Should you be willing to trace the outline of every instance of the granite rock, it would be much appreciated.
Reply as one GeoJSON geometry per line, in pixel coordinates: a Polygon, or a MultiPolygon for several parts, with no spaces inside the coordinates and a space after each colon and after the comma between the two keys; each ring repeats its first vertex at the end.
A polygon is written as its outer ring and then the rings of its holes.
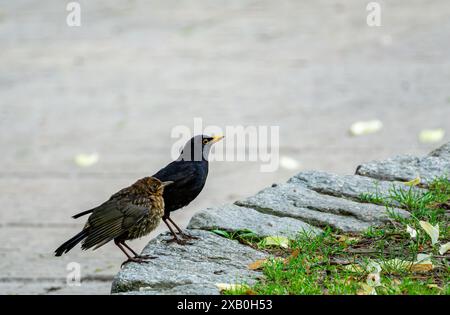
{"type": "Polygon", "coordinates": [[[357,167],[356,174],[382,180],[393,181],[411,181],[419,176],[424,184],[431,182],[433,179],[444,175],[449,176],[450,172],[450,159],[444,158],[447,154],[445,150],[444,150],[433,153],[436,154],[440,154],[440,156],[431,155],[423,157],[417,157],[409,155],[402,155],[380,161],[374,161],[362,164],[357,167]]]}
{"type": "MultiPolygon", "coordinates": [[[[363,176],[353,175],[339,175],[318,171],[305,171],[298,174],[289,179],[288,183],[295,183],[306,186],[308,188],[322,194],[346,198],[358,201],[362,201],[361,195],[366,194],[376,194],[380,196],[388,197],[390,194],[390,190],[394,187],[408,190],[412,187],[406,185],[402,182],[388,181],[384,181],[363,176]]],[[[412,189],[420,191],[424,191],[425,190],[414,186],[412,189]]]]}
{"type": "Polygon", "coordinates": [[[450,142],[449,142],[432,151],[429,155],[430,156],[434,157],[438,157],[445,160],[450,161],[450,142]]]}
{"type": "MultiPolygon", "coordinates": [[[[304,186],[297,183],[290,182],[265,189],[253,196],[241,201],[236,201],[236,205],[253,208],[261,212],[284,217],[292,217],[320,227],[328,225],[337,229],[347,232],[360,232],[365,230],[370,226],[375,225],[379,225],[389,220],[388,213],[386,207],[370,204],[357,202],[328,195],[321,194],[309,189],[304,186]]],[[[410,216],[407,211],[400,209],[392,209],[398,214],[405,217],[410,216]]]]}
{"type": "Polygon", "coordinates": [[[189,292],[197,294],[219,294],[219,290],[214,291],[215,283],[251,283],[262,274],[248,269],[248,264],[256,260],[264,258],[268,255],[234,241],[218,236],[211,232],[196,230],[190,230],[191,234],[199,238],[191,245],[179,245],[175,243],[166,243],[171,237],[167,232],[150,241],[141,254],[158,257],[142,264],[134,263],[126,264],[122,270],[117,274],[112,284],[112,293],[129,292],[137,291],[148,293],[156,292],[160,294],[164,293],[185,294],[189,292]]]}
{"type": "Polygon", "coordinates": [[[262,237],[274,235],[284,236],[294,238],[301,231],[316,234],[321,232],[321,230],[302,221],[293,218],[276,216],[262,213],[250,208],[230,204],[212,208],[205,209],[195,214],[188,225],[188,229],[198,229],[207,230],[220,229],[228,231],[232,231],[248,229],[262,237]]]}

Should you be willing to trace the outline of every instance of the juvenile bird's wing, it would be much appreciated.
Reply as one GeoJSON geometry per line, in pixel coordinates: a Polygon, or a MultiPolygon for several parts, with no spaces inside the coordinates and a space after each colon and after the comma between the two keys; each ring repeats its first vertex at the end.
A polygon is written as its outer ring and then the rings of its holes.
{"type": "Polygon", "coordinates": [[[85,228],[88,229],[89,233],[88,237],[83,241],[82,248],[87,249],[95,246],[97,248],[126,232],[148,214],[149,209],[151,206],[151,201],[146,199],[142,199],[138,202],[134,201],[126,201],[110,200],[97,208],[89,218],[85,228]]]}

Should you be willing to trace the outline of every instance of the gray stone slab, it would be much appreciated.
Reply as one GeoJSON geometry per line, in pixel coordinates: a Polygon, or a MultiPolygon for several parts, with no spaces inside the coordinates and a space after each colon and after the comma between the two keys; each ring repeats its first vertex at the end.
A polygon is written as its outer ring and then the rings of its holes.
{"type": "MultiPolygon", "coordinates": [[[[298,174],[289,179],[288,183],[294,183],[306,186],[308,188],[322,194],[348,198],[360,201],[361,199],[361,195],[366,193],[377,194],[383,196],[389,196],[392,187],[401,188],[408,191],[412,187],[404,185],[402,182],[396,182],[384,181],[363,176],[353,175],[340,175],[317,171],[305,171],[298,174]]],[[[424,190],[424,189],[413,187],[414,190],[424,190]]]]}
{"type": "Polygon", "coordinates": [[[450,142],[447,143],[436,149],[431,152],[430,152],[429,156],[438,157],[445,160],[450,161],[450,142]]]}
{"type": "MultiPolygon", "coordinates": [[[[423,183],[427,183],[438,177],[445,175],[449,177],[450,171],[450,160],[435,156],[416,157],[409,155],[401,155],[381,161],[374,161],[362,164],[357,167],[356,172],[357,175],[365,176],[382,180],[396,181],[408,181],[418,177],[421,177],[423,183]]],[[[445,152],[441,152],[443,155],[445,152]]]]}
{"type": "Polygon", "coordinates": [[[154,289],[150,287],[142,287],[140,291],[131,291],[116,293],[118,295],[216,295],[220,294],[218,287],[214,284],[207,283],[203,284],[196,283],[194,284],[180,285],[172,288],[162,289],[158,288],[154,289]]]}
{"type": "Polygon", "coordinates": [[[232,231],[248,229],[263,237],[273,235],[285,236],[294,238],[301,231],[316,234],[321,232],[321,230],[300,220],[292,218],[275,216],[262,213],[250,208],[237,206],[231,204],[205,209],[195,214],[189,223],[188,228],[193,229],[211,230],[216,228],[228,231],[232,231]]]}
{"type": "MultiPolygon", "coordinates": [[[[317,226],[323,226],[328,225],[337,229],[348,232],[355,232],[362,231],[373,225],[379,225],[389,220],[387,209],[383,206],[361,203],[332,196],[320,194],[301,185],[293,183],[287,183],[264,189],[256,195],[241,201],[236,202],[237,205],[251,207],[262,212],[285,217],[291,217],[298,218],[304,221],[317,226]]],[[[407,217],[409,213],[400,209],[394,209],[398,214],[407,217]]]]}
{"type": "MultiPolygon", "coordinates": [[[[117,274],[112,283],[112,293],[139,291],[145,290],[150,292],[155,291],[161,292],[168,291],[179,293],[175,288],[181,286],[193,286],[198,285],[199,289],[190,291],[196,294],[211,294],[211,288],[216,283],[252,283],[261,273],[248,269],[248,264],[256,260],[266,258],[267,254],[260,252],[231,240],[216,235],[210,232],[197,230],[191,230],[192,234],[200,238],[191,245],[179,245],[175,243],[169,244],[165,241],[172,237],[168,234],[162,234],[148,244],[143,251],[143,254],[159,257],[143,264],[129,263],[117,274]],[[203,287],[207,291],[201,291],[203,287]]],[[[218,290],[214,293],[219,294],[218,290]]]]}

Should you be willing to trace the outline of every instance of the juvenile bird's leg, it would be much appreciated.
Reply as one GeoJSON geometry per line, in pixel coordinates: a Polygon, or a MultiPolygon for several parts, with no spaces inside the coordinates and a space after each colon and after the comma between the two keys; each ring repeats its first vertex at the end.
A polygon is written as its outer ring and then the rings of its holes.
{"type": "Polygon", "coordinates": [[[121,244],[131,251],[134,255],[134,258],[147,259],[156,259],[157,257],[149,255],[140,255],[135,252],[130,246],[125,243],[125,241],[124,240],[121,244]]]}
{"type": "Polygon", "coordinates": [[[181,236],[186,239],[190,239],[195,240],[193,239],[197,239],[199,238],[188,234],[184,232],[183,231],[182,229],[178,227],[176,223],[169,217],[167,219],[169,220],[178,231],[181,236]]]}
{"type": "Polygon", "coordinates": [[[181,245],[185,245],[188,243],[184,240],[179,239],[177,235],[173,229],[172,228],[167,221],[169,219],[170,221],[170,218],[166,217],[163,217],[162,219],[169,229],[173,236],[174,237],[167,242],[176,242],[181,245]]]}
{"type": "MultiPolygon", "coordinates": [[[[122,242],[118,241],[119,240],[114,240],[115,244],[122,250],[122,252],[129,258],[121,264],[121,268],[122,267],[126,264],[130,262],[134,262],[139,263],[146,262],[145,259],[140,258],[136,257],[132,257],[127,253],[123,247],[123,246],[122,242]]],[[[126,247],[130,248],[127,246],[126,246],[126,247]]]]}

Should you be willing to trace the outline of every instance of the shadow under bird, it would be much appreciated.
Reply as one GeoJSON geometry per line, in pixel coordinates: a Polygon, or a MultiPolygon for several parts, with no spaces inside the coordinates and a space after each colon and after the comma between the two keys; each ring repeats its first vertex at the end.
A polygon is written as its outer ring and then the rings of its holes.
{"type": "Polygon", "coordinates": [[[141,262],[147,259],[151,259],[156,257],[139,255],[125,243],[125,241],[139,238],[148,234],[156,228],[159,224],[161,219],[164,215],[164,201],[163,194],[165,187],[174,183],[171,181],[162,181],[153,177],[146,177],[139,180],[130,186],[123,189],[111,196],[109,200],[97,207],[84,212],[73,217],[75,218],[88,213],[92,213],[89,217],[82,231],[67,241],[55,250],[55,256],[60,256],[69,251],[80,242],[82,242],[81,248],[84,250],[94,247],[94,250],[113,240],[118,247],[123,251],[128,258],[124,263],[132,261],[135,262],[141,262]],[[126,249],[130,251],[133,256],[128,253],[126,249]]]}

